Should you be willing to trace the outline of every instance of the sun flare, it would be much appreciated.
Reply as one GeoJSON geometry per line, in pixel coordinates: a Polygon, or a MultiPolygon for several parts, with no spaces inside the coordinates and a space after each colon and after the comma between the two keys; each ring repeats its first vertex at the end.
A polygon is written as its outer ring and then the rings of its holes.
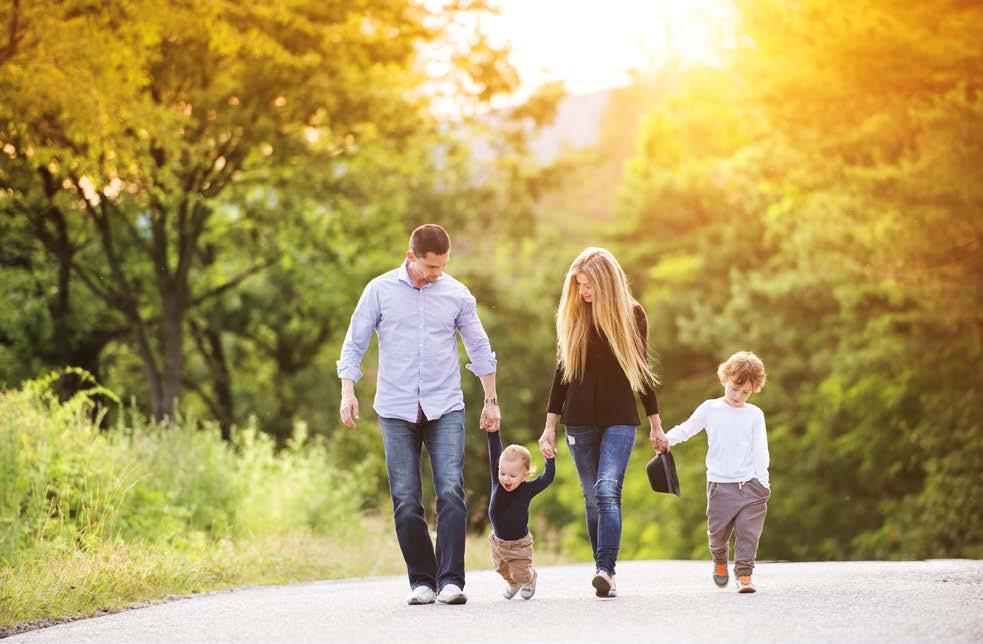
{"type": "Polygon", "coordinates": [[[684,63],[716,63],[732,38],[729,34],[733,11],[727,0],[608,0],[604,2],[581,0],[499,0],[500,15],[484,18],[482,25],[496,44],[507,44],[512,50],[512,61],[520,71],[524,87],[528,89],[550,80],[564,80],[570,93],[584,93],[626,83],[632,69],[641,70],[657,66],[672,58],[684,63]]]}

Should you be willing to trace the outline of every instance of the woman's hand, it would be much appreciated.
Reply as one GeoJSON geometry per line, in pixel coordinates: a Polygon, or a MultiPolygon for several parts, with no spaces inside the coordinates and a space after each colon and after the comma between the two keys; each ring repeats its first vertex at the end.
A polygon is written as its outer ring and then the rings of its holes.
{"type": "Polygon", "coordinates": [[[555,458],[555,429],[547,427],[544,431],[539,440],[539,448],[544,458],[555,458]]]}
{"type": "Polygon", "coordinates": [[[649,437],[653,448],[656,453],[662,453],[670,450],[669,441],[662,429],[660,414],[654,414],[648,417],[650,422],[650,433],[649,437]]]}
{"type": "Polygon", "coordinates": [[[556,453],[555,444],[555,429],[557,420],[559,416],[558,414],[547,414],[547,421],[543,432],[538,442],[542,454],[544,458],[554,458],[556,453]]]}

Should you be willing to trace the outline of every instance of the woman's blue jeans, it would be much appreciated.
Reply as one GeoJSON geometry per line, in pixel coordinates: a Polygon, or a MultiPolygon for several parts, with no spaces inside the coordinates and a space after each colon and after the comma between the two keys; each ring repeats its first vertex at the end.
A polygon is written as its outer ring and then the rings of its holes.
{"type": "Polygon", "coordinates": [[[621,494],[627,466],[635,440],[636,427],[627,425],[616,425],[604,427],[567,425],[566,429],[567,443],[577,470],[585,502],[587,528],[597,568],[614,575],[619,550],[622,526],[621,494]]]}
{"type": "Polygon", "coordinates": [[[437,590],[451,582],[463,589],[465,584],[464,558],[465,550],[466,512],[463,475],[465,411],[446,412],[441,418],[418,423],[392,418],[378,418],[382,429],[397,538],[406,564],[411,588],[424,585],[437,590]],[[430,456],[437,506],[436,550],[431,540],[422,503],[421,449],[424,443],[430,456]]]}

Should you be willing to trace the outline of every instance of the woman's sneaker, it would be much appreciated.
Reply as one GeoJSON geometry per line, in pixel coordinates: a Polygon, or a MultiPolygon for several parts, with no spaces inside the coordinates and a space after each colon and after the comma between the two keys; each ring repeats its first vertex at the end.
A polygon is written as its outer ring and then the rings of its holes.
{"type": "Polygon", "coordinates": [[[598,569],[591,583],[595,589],[597,597],[615,597],[617,593],[614,577],[615,576],[602,569],[598,569]]]}
{"type": "Polygon", "coordinates": [[[407,599],[407,604],[412,605],[432,604],[435,600],[435,591],[427,586],[416,586],[407,599]]]}
{"type": "Polygon", "coordinates": [[[727,586],[729,582],[729,576],[727,566],[727,562],[714,562],[713,581],[718,587],[723,588],[727,586]]]}
{"type": "Polygon", "coordinates": [[[519,591],[522,586],[520,585],[513,586],[507,585],[502,593],[503,597],[508,600],[512,599],[519,591]]]}
{"type": "Polygon", "coordinates": [[[536,585],[538,577],[538,573],[533,569],[533,578],[526,584],[521,586],[521,597],[526,600],[531,599],[534,595],[536,591],[536,585]]]}

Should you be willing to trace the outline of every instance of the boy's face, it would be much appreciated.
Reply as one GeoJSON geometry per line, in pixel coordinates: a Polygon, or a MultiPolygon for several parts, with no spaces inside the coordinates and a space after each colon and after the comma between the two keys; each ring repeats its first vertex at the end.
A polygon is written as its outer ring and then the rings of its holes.
{"type": "Polygon", "coordinates": [[[502,457],[499,462],[499,474],[498,476],[501,486],[510,492],[517,488],[525,479],[528,475],[528,469],[524,467],[523,463],[516,459],[510,459],[502,457]]]}
{"type": "Polygon", "coordinates": [[[749,382],[742,385],[737,385],[732,379],[724,383],[724,399],[727,404],[735,407],[739,407],[743,406],[753,392],[753,385],[749,382]]]}

